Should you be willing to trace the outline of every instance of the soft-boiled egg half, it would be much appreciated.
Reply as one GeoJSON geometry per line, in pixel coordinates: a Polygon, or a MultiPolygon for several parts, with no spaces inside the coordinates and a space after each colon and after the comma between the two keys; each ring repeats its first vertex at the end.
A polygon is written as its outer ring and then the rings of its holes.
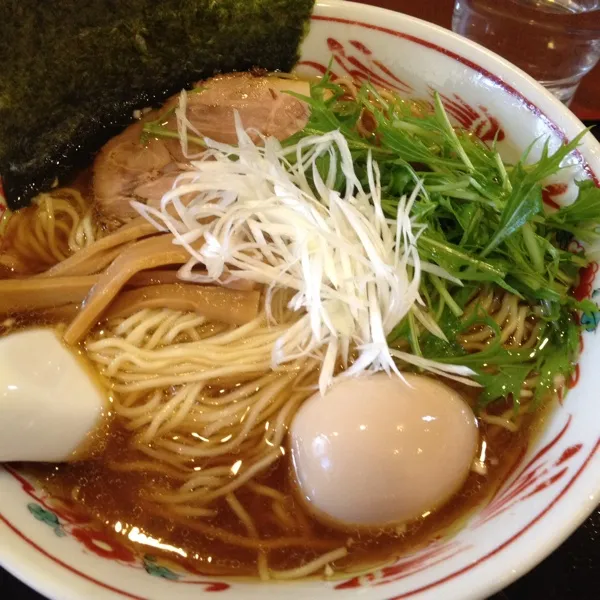
{"type": "Polygon", "coordinates": [[[422,375],[405,374],[403,380],[396,376],[379,373],[359,378],[343,380],[336,384],[323,396],[315,394],[302,405],[291,424],[290,435],[292,466],[299,494],[314,515],[327,523],[342,527],[384,527],[405,523],[440,507],[462,486],[469,472],[478,444],[477,422],[471,409],[458,393],[442,383],[422,375]]]}
{"type": "Polygon", "coordinates": [[[35,328],[11,334],[0,339],[0,461],[27,461],[60,462],[84,458],[91,449],[87,441],[101,424],[108,405],[106,394],[93,379],[80,359],[60,341],[56,331],[43,328],[35,328]]]}

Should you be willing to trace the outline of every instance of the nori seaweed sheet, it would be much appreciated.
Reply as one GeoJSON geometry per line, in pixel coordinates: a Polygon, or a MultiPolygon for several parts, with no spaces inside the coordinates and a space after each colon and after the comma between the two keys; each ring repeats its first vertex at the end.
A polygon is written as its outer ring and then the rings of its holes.
{"type": "Polygon", "coordinates": [[[155,104],[191,83],[219,72],[240,71],[255,68],[289,71],[297,60],[297,50],[312,10],[313,0],[0,0],[0,172],[7,202],[12,209],[23,206],[38,192],[48,188],[54,181],[86,163],[104,142],[131,121],[132,109],[155,104]]]}

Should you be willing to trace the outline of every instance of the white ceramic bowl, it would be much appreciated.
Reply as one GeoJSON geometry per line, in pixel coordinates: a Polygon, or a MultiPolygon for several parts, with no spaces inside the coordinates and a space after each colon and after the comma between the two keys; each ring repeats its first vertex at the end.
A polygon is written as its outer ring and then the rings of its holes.
{"type": "MultiPolygon", "coordinates": [[[[259,599],[271,592],[281,599],[295,600],[316,598],[379,600],[384,599],[466,599],[486,597],[526,572],[558,546],[598,504],[600,489],[600,391],[600,340],[592,333],[583,336],[584,349],[575,386],[552,414],[543,435],[535,442],[490,504],[482,507],[455,538],[443,539],[372,574],[346,581],[326,582],[307,581],[267,588],[259,583],[214,580],[177,570],[177,566],[153,559],[150,552],[141,559],[65,509],[57,509],[40,489],[33,487],[14,472],[0,469],[0,563],[35,589],[55,600],[171,599],[176,600],[219,598],[226,600],[259,599]]],[[[553,148],[579,133],[583,126],[563,105],[522,72],[490,52],[439,27],[393,12],[338,0],[323,0],[317,4],[308,35],[303,43],[300,71],[312,74],[322,72],[333,54],[333,71],[361,79],[370,78],[373,82],[411,96],[430,97],[433,89],[443,94],[447,109],[457,123],[472,130],[485,140],[498,139],[502,155],[513,160],[533,139],[550,137],[553,148]]],[[[567,169],[551,182],[548,195],[558,202],[569,199],[575,178],[600,176],[600,146],[589,134],[567,169]]],[[[590,295],[596,284],[596,266],[585,274],[580,291],[590,295]]]]}

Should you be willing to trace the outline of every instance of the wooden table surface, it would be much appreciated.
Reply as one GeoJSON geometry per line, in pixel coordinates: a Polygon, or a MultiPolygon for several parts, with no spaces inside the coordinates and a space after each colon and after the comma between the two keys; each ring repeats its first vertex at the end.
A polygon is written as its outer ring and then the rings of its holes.
{"type": "MultiPolygon", "coordinates": [[[[394,10],[435,23],[447,28],[451,28],[451,19],[455,0],[357,0],[364,4],[379,6],[394,10]]],[[[600,120],[600,62],[582,81],[570,108],[581,120],[600,120]]]]}

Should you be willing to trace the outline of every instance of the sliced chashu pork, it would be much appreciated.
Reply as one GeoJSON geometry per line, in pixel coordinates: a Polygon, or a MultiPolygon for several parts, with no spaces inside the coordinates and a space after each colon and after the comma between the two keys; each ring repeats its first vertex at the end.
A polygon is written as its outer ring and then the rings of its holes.
{"type": "MultiPolygon", "coordinates": [[[[238,111],[245,129],[255,130],[266,136],[273,136],[282,140],[303,128],[307,121],[309,113],[307,105],[284,91],[290,90],[305,95],[309,93],[308,83],[274,76],[259,77],[246,73],[218,76],[200,83],[201,90],[187,95],[187,117],[202,136],[226,143],[235,144],[237,140],[234,124],[234,111],[238,111]]],[[[123,223],[137,215],[130,205],[132,199],[155,205],[170,188],[187,161],[177,140],[151,139],[143,143],[141,139],[143,124],[169,112],[179,102],[177,95],[168,100],[162,109],[146,114],[142,120],[130,126],[103,147],[94,162],[93,173],[94,196],[99,212],[108,221],[123,223]]],[[[166,126],[177,131],[176,117],[171,114],[166,121],[166,126]]],[[[196,153],[197,149],[190,147],[190,152],[196,153]]]]}

